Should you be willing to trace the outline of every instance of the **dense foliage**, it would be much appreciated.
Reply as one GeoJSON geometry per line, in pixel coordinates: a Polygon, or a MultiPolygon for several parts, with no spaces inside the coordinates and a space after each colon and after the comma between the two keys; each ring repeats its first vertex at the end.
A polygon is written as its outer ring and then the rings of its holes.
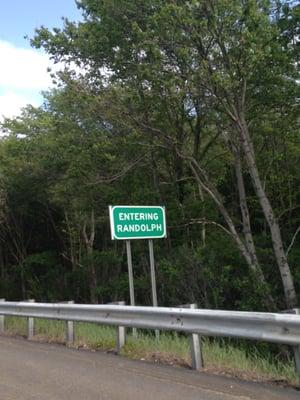
{"type": "MultiPolygon", "coordinates": [[[[197,302],[201,307],[256,310],[283,309],[297,305],[297,293],[300,289],[300,186],[299,77],[297,73],[299,54],[299,6],[287,1],[182,0],[83,0],[77,3],[82,12],[82,20],[78,22],[65,21],[64,29],[38,28],[31,45],[46,50],[56,62],[65,62],[65,69],[53,75],[57,87],[45,95],[44,105],[39,108],[27,107],[19,118],[5,121],[2,128],[7,135],[0,142],[0,295],[8,299],[34,298],[45,301],[73,299],[79,302],[107,302],[129,298],[125,247],[123,242],[111,242],[107,209],[110,204],[162,204],[167,207],[168,239],[155,241],[159,304],[170,305],[197,302]]],[[[134,241],[133,246],[135,287],[138,304],[151,304],[149,265],[146,241],[134,241]]]]}

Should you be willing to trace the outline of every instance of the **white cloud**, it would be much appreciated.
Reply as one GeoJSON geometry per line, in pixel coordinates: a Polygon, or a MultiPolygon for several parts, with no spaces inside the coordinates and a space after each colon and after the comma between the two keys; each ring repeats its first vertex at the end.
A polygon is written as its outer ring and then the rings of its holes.
{"type": "Polygon", "coordinates": [[[17,116],[20,112],[21,108],[29,104],[35,106],[39,106],[43,100],[39,93],[43,90],[47,90],[52,85],[51,77],[47,71],[47,67],[53,67],[53,63],[49,59],[48,55],[33,49],[16,47],[10,43],[0,39],[0,122],[4,116],[9,117],[17,116]]]}
{"type": "Polygon", "coordinates": [[[17,116],[20,112],[21,108],[25,107],[26,105],[30,104],[34,106],[39,106],[41,102],[40,102],[38,97],[34,93],[30,94],[31,93],[25,94],[20,94],[17,92],[11,91],[7,91],[0,95],[0,122],[4,116],[11,118],[17,116]]]}
{"type": "MultiPolygon", "coordinates": [[[[0,123],[3,119],[3,116],[8,117],[17,116],[23,107],[29,104],[36,106],[41,105],[42,101],[41,91],[45,91],[53,86],[51,77],[48,71],[49,66],[54,73],[66,66],[61,63],[55,64],[49,59],[48,55],[40,51],[34,49],[17,47],[10,43],[0,39],[0,123]]],[[[85,74],[84,70],[79,68],[71,62],[71,68],[78,74],[85,74]]]]}
{"type": "Polygon", "coordinates": [[[51,85],[51,78],[47,72],[47,68],[50,64],[48,56],[33,49],[19,48],[14,46],[8,42],[0,40],[0,57],[1,61],[0,66],[0,87],[12,89],[35,89],[39,90],[44,89],[51,85]]]}

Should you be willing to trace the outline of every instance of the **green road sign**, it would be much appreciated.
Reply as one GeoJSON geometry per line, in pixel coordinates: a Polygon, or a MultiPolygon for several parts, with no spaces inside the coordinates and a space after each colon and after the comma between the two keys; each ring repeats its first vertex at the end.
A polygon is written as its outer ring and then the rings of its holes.
{"type": "Polygon", "coordinates": [[[110,206],[109,208],[111,232],[112,239],[122,240],[141,239],[145,239],[166,238],[166,227],[165,208],[160,206],[110,206]]]}

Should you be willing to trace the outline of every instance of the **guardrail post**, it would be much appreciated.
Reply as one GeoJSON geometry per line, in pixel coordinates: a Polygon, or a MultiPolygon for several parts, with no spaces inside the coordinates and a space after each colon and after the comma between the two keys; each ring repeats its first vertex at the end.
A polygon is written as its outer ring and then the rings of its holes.
{"type": "MultiPolygon", "coordinates": [[[[5,328],[5,317],[4,315],[0,315],[0,334],[4,334],[5,328]]],[[[2,298],[1,300],[0,298],[0,302],[5,302],[5,299],[2,298]]]]}
{"type": "MultiPolygon", "coordinates": [[[[117,354],[120,354],[123,346],[125,345],[126,339],[126,328],[123,326],[117,326],[116,332],[117,334],[116,348],[117,354]]],[[[119,305],[125,305],[125,301],[121,301],[116,303],[119,305]]]]}
{"type": "MultiPolygon", "coordinates": [[[[191,353],[192,369],[195,370],[201,370],[204,366],[203,360],[202,349],[201,339],[198,334],[191,334],[190,337],[190,347],[191,353]]],[[[190,303],[189,308],[193,309],[197,309],[197,304],[191,304],[190,303]]]]}
{"type": "MultiPolygon", "coordinates": [[[[27,338],[30,340],[32,340],[34,336],[34,318],[32,317],[28,317],[28,321],[27,338]]],[[[29,303],[33,303],[36,301],[33,299],[29,299],[28,301],[29,303]]]]}
{"type": "MultiPolygon", "coordinates": [[[[66,321],[66,330],[65,337],[67,346],[68,345],[73,345],[75,340],[74,322],[75,321],[66,321]]],[[[72,301],[68,301],[65,303],[70,304],[74,304],[74,303],[73,299],[72,301]]]]}
{"type": "MultiPolygon", "coordinates": [[[[297,372],[299,381],[300,381],[300,345],[296,345],[298,346],[293,346],[294,356],[296,371],[297,372]]],[[[295,314],[300,315],[300,309],[298,308],[293,310],[295,314]]]]}

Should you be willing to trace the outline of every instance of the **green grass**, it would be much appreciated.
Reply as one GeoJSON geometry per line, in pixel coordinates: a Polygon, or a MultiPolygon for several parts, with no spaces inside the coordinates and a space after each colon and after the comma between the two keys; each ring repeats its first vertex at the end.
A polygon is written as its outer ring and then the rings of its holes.
{"type": "MultiPolygon", "coordinates": [[[[264,357],[257,352],[253,345],[253,353],[248,357],[245,351],[228,344],[223,340],[213,340],[203,339],[203,354],[206,371],[240,377],[245,379],[285,382],[294,385],[298,383],[293,360],[281,362],[272,357],[264,357]]],[[[139,330],[137,338],[133,337],[129,328],[126,344],[122,350],[122,355],[135,359],[139,359],[179,366],[190,367],[191,362],[190,357],[188,337],[181,334],[161,332],[159,340],[156,339],[154,334],[139,330]]],[[[116,341],[116,328],[87,323],[75,323],[75,347],[84,347],[106,351],[115,351],[116,341]]],[[[65,342],[65,322],[35,319],[35,340],[63,343],[65,342]]],[[[26,336],[27,328],[27,318],[5,317],[5,334],[16,336],[26,336]]]]}

